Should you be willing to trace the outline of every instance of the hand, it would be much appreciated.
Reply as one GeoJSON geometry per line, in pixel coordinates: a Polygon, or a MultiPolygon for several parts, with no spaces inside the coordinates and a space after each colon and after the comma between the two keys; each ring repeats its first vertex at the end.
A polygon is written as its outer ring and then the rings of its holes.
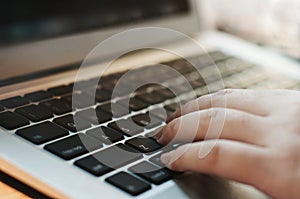
{"type": "Polygon", "coordinates": [[[161,161],[167,165],[170,169],[178,171],[193,171],[216,175],[244,183],[252,185],[271,196],[278,199],[293,199],[300,198],[300,92],[295,91],[283,90],[253,91],[255,90],[230,90],[221,91],[214,94],[201,97],[188,103],[173,115],[170,121],[155,137],[159,143],[164,144],[171,142],[186,142],[193,139],[193,143],[188,145],[184,145],[171,152],[162,155],[161,161]],[[219,135],[212,136],[206,135],[210,125],[220,121],[224,122],[219,135]],[[207,146],[212,149],[206,156],[200,157],[201,150],[206,148],[202,146],[207,146]],[[195,125],[197,125],[195,135],[189,133],[195,129],[195,125]]]}

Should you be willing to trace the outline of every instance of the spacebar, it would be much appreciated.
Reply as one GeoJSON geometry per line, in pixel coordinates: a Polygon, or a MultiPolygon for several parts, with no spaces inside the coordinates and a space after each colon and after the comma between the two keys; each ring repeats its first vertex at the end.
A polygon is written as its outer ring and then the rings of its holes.
{"type": "Polygon", "coordinates": [[[116,169],[140,159],[143,157],[142,154],[135,150],[129,147],[122,144],[117,144],[117,145],[104,150],[94,154],[94,156],[98,161],[111,168],[116,169]]]}

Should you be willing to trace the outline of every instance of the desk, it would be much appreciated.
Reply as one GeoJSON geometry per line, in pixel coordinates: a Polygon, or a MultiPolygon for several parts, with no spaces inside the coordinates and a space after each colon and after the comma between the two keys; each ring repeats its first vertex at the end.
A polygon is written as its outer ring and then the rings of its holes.
{"type": "Polygon", "coordinates": [[[7,199],[28,199],[31,198],[13,188],[2,182],[0,182],[0,196],[7,199]]]}

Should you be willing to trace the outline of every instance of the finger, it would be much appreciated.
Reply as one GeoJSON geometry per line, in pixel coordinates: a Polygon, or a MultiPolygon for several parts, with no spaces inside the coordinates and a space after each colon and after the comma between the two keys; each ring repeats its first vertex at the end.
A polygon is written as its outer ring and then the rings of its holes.
{"type": "Polygon", "coordinates": [[[194,111],[206,109],[214,107],[219,107],[235,109],[243,111],[262,116],[265,116],[269,114],[271,108],[267,105],[271,103],[264,100],[266,97],[266,91],[258,91],[242,89],[226,89],[216,93],[203,96],[184,105],[167,120],[170,121],[182,115],[184,115],[194,111]]]}
{"type": "Polygon", "coordinates": [[[232,109],[216,108],[211,108],[187,114],[174,120],[169,123],[162,129],[160,134],[156,138],[158,142],[165,145],[171,142],[191,142],[196,140],[211,139],[217,139],[217,138],[234,140],[258,145],[265,145],[266,133],[266,119],[263,117],[255,115],[241,111],[232,109]]]}
{"type": "Polygon", "coordinates": [[[210,141],[199,142],[182,146],[175,150],[161,156],[161,161],[171,169],[177,171],[189,171],[200,172],[219,176],[244,183],[252,184],[263,181],[267,176],[269,172],[266,170],[268,162],[266,152],[263,148],[243,143],[226,140],[208,140],[210,141]],[[201,150],[207,150],[204,148],[211,149],[207,155],[201,158],[201,150]]]}

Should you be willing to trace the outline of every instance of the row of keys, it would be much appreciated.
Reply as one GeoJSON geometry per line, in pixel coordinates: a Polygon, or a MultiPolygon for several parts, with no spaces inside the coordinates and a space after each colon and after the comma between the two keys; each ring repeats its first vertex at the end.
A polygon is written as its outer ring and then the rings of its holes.
{"type": "MultiPolygon", "coordinates": [[[[37,122],[52,118],[54,114],[58,115],[67,113],[71,111],[71,106],[63,100],[59,99],[54,99],[49,101],[43,102],[39,105],[30,105],[19,108],[14,111],[17,113],[9,112],[0,113],[0,125],[9,130],[12,130],[29,124],[29,120],[33,122],[37,122]]],[[[83,118],[94,124],[100,124],[109,121],[114,117],[117,118],[128,114],[129,111],[118,103],[110,104],[112,103],[109,103],[98,106],[96,109],[87,109],[76,113],[74,117],[83,118]]],[[[56,122],[69,130],[75,132],[78,130],[73,124],[72,115],[68,115],[60,118],[55,119],[56,122]]],[[[146,115],[141,115],[133,118],[136,123],[140,125],[150,127],[158,125],[159,121],[155,119],[150,123],[150,118],[146,115]]],[[[178,109],[178,104],[177,103],[165,106],[167,114],[166,115],[164,110],[154,112],[159,118],[164,119],[172,112],[174,112],[177,107],[178,109]]],[[[137,132],[131,133],[130,127],[125,126],[125,130],[126,128],[129,134],[133,135],[139,133],[137,132]]],[[[83,128],[79,128],[82,130],[90,126],[91,125],[87,125],[83,128]]],[[[135,107],[140,106],[137,104],[131,104],[135,107]]],[[[122,127],[122,120],[121,125],[122,127]]]]}
{"type": "MultiPolygon", "coordinates": [[[[102,101],[109,100],[111,96],[110,93],[114,90],[114,86],[118,83],[119,78],[125,73],[112,74],[108,76],[102,77],[99,82],[97,78],[92,79],[88,80],[84,80],[76,83],[75,88],[74,83],[67,85],[63,85],[50,88],[46,91],[39,91],[24,95],[24,97],[19,96],[7,99],[1,100],[0,103],[3,106],[9,109],[14,108],[28,104],[30,102],[37,102],[48,99],[52,98],[54,96],[60,96],[72,93],[74,88],[77,89],[83,90],[89,88],[100,87],[96,85],[100,85],[101,89],[99,91],[97,88],[96,97],[97,101],[102,101]]],[[[133,85],[140,81],[138,79],[148,79],[145,75],[149,75],[149,80],[152,80],[160,76],[163,77],[162,81],[171,78],[170,71],[166,71],[158,65],[156,66],[144,67],[137,70],[132,74],[133,78],[128,78],[133,81],[133,85]],[[159,70],[161,75],[157,75],[159,70]],[[140,73],[144,75],[136,75],[140,73]]],[[[183,60],[175,60],[164,64],[172,67],[174,69],[183,74],[189,73],[195,70],[187,61],[183,60]]],[[[215,62],[217,62],[228,59],[229,57],[220,52],[211,52],[208,57],[212,57],[215,62]]],[[[130,82],[125,82],[126,85],[121,88],[123,96],[128,89],[125,89],[130,86],[130,82]]],[[[198,60],[196,63],[202,66],[207,65],[210,63],[202,64],[198,60]]],[[[203,57],[202,55],[202,60],[204,60],[203,57]]],[[[171,76],[174,77],[174,75],[171,76]]]]}

